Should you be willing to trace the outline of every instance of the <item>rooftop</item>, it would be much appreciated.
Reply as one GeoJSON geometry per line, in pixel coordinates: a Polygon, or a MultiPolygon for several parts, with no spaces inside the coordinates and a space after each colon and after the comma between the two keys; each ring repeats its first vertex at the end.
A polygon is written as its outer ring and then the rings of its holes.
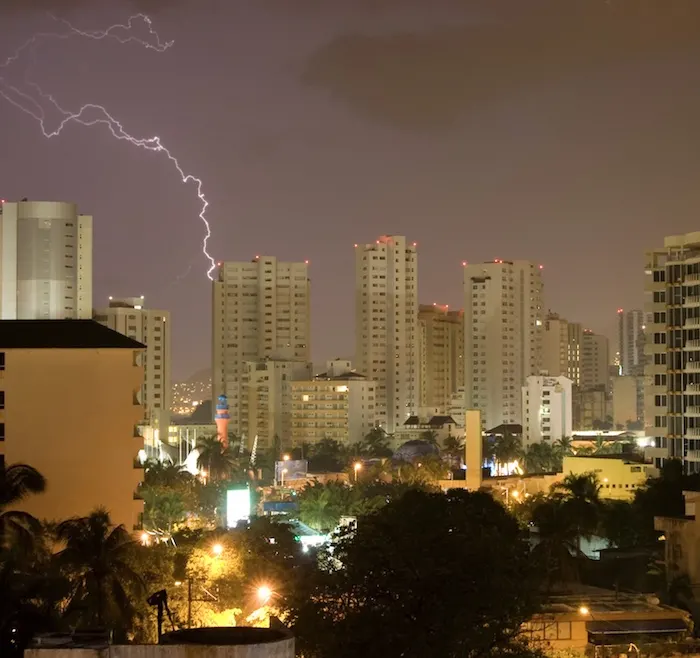
{"type": "Polygon", "coordinates": [[[93,320],[0,320],[0,349],[98,349],[103,348],[126,349],[145,349],[144,345],[93,320]]]}

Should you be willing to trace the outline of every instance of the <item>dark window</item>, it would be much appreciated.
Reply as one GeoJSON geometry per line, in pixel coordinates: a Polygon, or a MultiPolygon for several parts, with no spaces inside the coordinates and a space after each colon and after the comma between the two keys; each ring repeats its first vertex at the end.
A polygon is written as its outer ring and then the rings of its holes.
{"type": "Polygon", "coordinates": [[[4,391],[0,391],[0,409],[5,409],[5,393],[4,391]]]}
{"type": "Polygon", "coordinates": [[[4,352],[0,352],[0,370],[5,370],[5,354],[4,352]]]}
{"type": "Polygon", "coordinates": [[[4,441],[5,439],[5,423],[0,423],[0,441],[4,441]]]}

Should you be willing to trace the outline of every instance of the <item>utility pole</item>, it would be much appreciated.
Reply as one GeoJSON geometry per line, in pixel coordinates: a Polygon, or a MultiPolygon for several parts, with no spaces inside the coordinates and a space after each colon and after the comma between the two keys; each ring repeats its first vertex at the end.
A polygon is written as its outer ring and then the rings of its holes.
{"type": "Polygon", "coordinates": [[[192,580],[190,576],[188,579],[188,606],[187,625],[188,629],[192,627],[192,580]]]}

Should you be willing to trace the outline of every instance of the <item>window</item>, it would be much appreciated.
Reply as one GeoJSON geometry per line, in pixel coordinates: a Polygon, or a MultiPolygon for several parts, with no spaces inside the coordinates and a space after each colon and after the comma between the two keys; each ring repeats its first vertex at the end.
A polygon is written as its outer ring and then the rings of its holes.
{"type": "Polygon", "coordinates": [[[5,370],[5,354],[4,352],[0,352],[0,370],[5,370]]]}
{"type": "Polygon", "coordinates": [[[0,410],[3,409],[5,409],[5,393],[4,391],[0,391],[0,410]]]}
{"type": "Polygon", "coordinates": [[[5,439],[5,423],[0,423],[0,441],[4,441],[5,439]]]}

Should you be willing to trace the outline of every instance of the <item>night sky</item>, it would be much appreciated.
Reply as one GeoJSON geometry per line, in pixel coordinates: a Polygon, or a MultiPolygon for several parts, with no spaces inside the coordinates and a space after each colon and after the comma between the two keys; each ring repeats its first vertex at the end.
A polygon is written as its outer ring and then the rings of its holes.
{"type": "MultiPolygon", "coordinates": [[[[615,336],[616,308],[642,304],[644,249],[659,245],[665,235],[700,229],[700,0],[196,0],[164,3],[144,2],[162,39],[176,41],[163,55],[132,44],[78,39],[48,42],[38,50],[31,76],[70,110],[88,102],[101,103],[136,137],[160,136],[186,170],[202,178],[214,234],[210,249],[217,260],[246,260],[260,254],[311,262],[314,360],[352,355],[354,323],[354,242],[370,242],[383,233],[404,234],[419,244],[420,301],[462,306],[462,260],[531,259],[544,264],[546,306],[597,331],[615,336]]],[[[145,295],[147,304],[172,310],[176,378],[209,365],[211,291],[200,246],[203,233],[194,186],[183,185],[168,160],[114,139],[104,127],[69,126],[59,137],[47,142],[35,121],[0,98],[0,197],[75,201],[95,218],[95,306],[111,295],[145,295]]],[[[18,0],[0,3],[0,60],[35,32],[63,30],[43,11],[13,10],[22,4],[51,9],[86,31],[125,21],[139,3],[18,0]]],[[[1,76],[20,86],[29,60],[24,59],[1,76]]],[[[49,129],[57,116],[46,114],[49,129]]]]}

